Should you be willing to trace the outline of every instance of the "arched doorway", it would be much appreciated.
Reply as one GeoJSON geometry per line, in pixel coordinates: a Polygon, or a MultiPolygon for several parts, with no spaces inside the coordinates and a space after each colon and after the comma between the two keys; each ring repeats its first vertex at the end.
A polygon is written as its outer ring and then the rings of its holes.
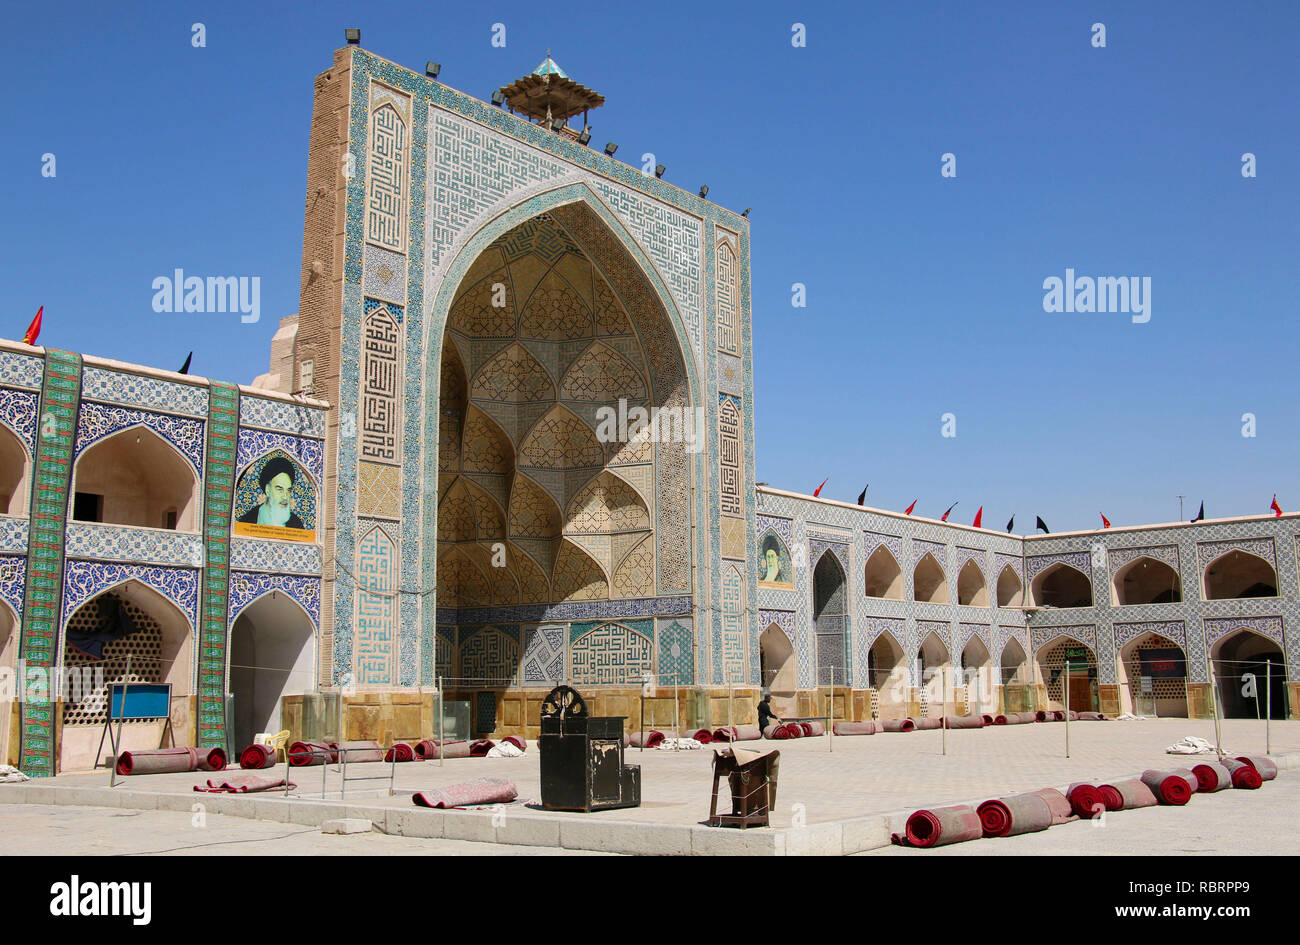
{"type": "Polygon", "coordinates": [[[1144,604],[1180,602],[1182,598],[1181,584],[1177,572],[1165,562],[1143,555],[1116,571],[1113,583],[1113,601],[1120,606],[1144,604]]]}
{"type": "Polygon", "coordinates": [[[1187,674],[1186,653],[1179,644],[1154,632],[1148,632],[1123,645],[1120,654],[1120,687],[1121,711],[1141,716],[1150,715],[1161,717],[1186,717],[1188,713],[1186,682],[1187,674]]]}
{"type": "Polygon", "coordinates": [[[996,591],[997,595],[997,603],[999,608],[1018,608],[1023,606],[1023,588],[1021,580],[1015,570],[1009,565],[1005,565],[999,574],[996,591]]]}
{"type": "Polygon", "coordinates": [[[868,681],[875,694],[873,699],[876,716],[881,719],[903,719],[907,713],[908,670],[905,663],[903,649],[889,632],[885,631],[880,634],[868,650],[868,681]]]}
{"type": "Polygon", "coordinates": [[[919,681],[923,700],[922,714],[935,717],[943,716],[945,703],[952,707],[955,683],[950,654],[947,646],[935,632],[931,631],[922,642],[917,655],[920,673],[919,681]]]}
{"type": "Polygon", "coordinates": [[[822,554],[814,569],[813,580],[813,619],[817,651],[817,685],[847,685],[845,651],[847,591],[844,571],[834,553],[828,551],[822,554]]]}
{"type": "Polygon", "coordinates": [[[1017,639],[1011,638],[1004,645],[999,667],[1002,690],[1002,711],[1006,713],[1032,711],[1035,705],[1035,699],[1031,665],[1028,660],[1024,648],[1017,639]]]}
{"type": "Polygon", "coordinates": [[[869,597],[898,600],[903,600],[903,574],[893,554],[882,544],[869,556],[865,568],[865,595],[869,597]]]}
{"type": "Polygon", "coordinates": [[[18,622],[8,603],[0,600],[0,680],[7,680],[4,685],[0,685],[0,762],[17,766],[17,745],[11,758],[10,751],[11,745],[10,732],[14,720],[12,716],[17,710],[18,702],[17,697],[23,681],[16,679],[17,657],[19,642],[18,622]]]}
{"type": "Polygon", "coordinates": [[[76,462],[73,473],[71,520],[81,521],[193,532],[198,530],[199,482],[193,466],[174,447],[148,427],[136,426],[118,432],[97,442],[82,452],[76,462]]]}
{"type": "Polygon", "coordinates": [[[797,668],[793,645],[783,629],[777,623],[772,623],[760,634],[760,664],[762,685],[771,694],[774,708],[779,716],[793,711],[797,686],[797,668]]]}
{"type": "MultiPolygon", "coordinates": [[[[66,627],[62,670],[68,689],[63,703],[59,766],[62,772],[93,769],[107,711],[108,685],[122,681],[171,684],[171,721],[176,745],[194,745],[195,725],[189,698],[193,692],[192,632],[186,617],[170,599],[139,581],[128,580],[86,601],[69,617],[66,627]]],[[[165,722],[151,721],[125,722],[122,729],[123,749],[155,749],[162,738],[165,722]]]]}
{"type": "Polygon", "coordinates": [[[1210,648],[1216,683],[1216,691],[1224,718],[1261,718],[1271,710],[1271,719],[1288,719],[1289,705],[1286,681],[1286,662],[1280,647],[1268,637],[1243,627],[1224,636],[1210,648]],[[1249,694],[1247,674],[1253,675],[1254,695],[1249,694]],[[1267,684],[1270,666],[1272,672],[1271,687],[1267,684]],[[1272,702],[1267,701],[1270,687],[1272,702]]]}
{"type": "Polygon", "coordinates": [[[932,554],[927,552],[914,568],[914,601],[944,604],[949,603],[949,589],[947,579],[942,567],[932,554]]]}
{"type": "Polygon", "coordinates": [[[233,697],[232,748],[237,751],[250,744],[257,733],[281,731],[281,700],[284,696],[309,693],[313,690],[314,667],[314,628],[310,617],[296,601],[283,592],[273,590],[246,606],[235,619],[231,629],[229,679],[233,697]]]}
{"type": "Polygon", "coordinates": [[[1262,558],[1244,551],[1232,550],[1211,561],[1206,567],[1204,578],[1205,595],[1207,600],[1252,598],[1277,596],[1277,577],[1273,566],[1262,558]]]}
{"type": "Polygon", "coordinates": [[[553,603],[641,599],[692,591],[693,438],[705,434],[695,427],[686,364],[669,314],[638,264],[594,211],[579,202],[556,207],[513,227],[478,251],[450,300],[440,355],[437,544],[438,610],[489,605],[547,606],[553,603]]]}
{"type": "Polygon", "coordinates": [[[968,560],[958,574],[958,604],[968,606],[987,607],[989,603],[987,585],[982,571],[974,560],[968,560]]]}
{"type": "Polygon", "coordinates": [[[997,711],[997,699],[992,661],[986,646],[978,635],[973,635],[961,653],[962,675],[962,684],[966,691],[967,712],[971,714],[979,714],[997,711]]]}
{"type": "Polygon", "coordinates": [[[1095,652],[1088,646],[1073,638],[1063,636],[1055,639],[1039,650],[1037,662],[1039,672],[1046,683],[1048,708],[1060,710],[1067,708],[1076,711],[1097,711],[1098,701],[1098,676],[1095,652]],[[1067,667],[1069,672],[1068,693],[1068,707],[1065,702],[1067,685],[1066,681],[1067,667]]]}
{"type": "Polygon", "coordinates": [[[4,424],[0,422],[0,514],[19,516],[26,516],[28,512],[28,484],[30,464],[26,449],[19,438],[4,424]]]}
{"type": "Polygon", "coordinates": [[[1087,576],[1077,569],[1062,562],[1058,562],[1048,567],[1033,580],[1032,587],[1034,600],[1039,606],[1061,608],[1089,607],[1093,604],[1091,584],[1087,576]]]}

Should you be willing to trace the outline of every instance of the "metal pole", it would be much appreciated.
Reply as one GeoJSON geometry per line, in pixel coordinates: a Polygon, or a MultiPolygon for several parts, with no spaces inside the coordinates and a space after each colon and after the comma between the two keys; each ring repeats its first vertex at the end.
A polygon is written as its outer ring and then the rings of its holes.
{"type": "Polygon", "coordinates": [[[674,745],[674,750],[680,750],[680,745],[682,734],[680,723],[680,715],[678,705],[678,697],[679,699],[677,674],[674,674],[674,727],[676,734],[674,745]]]}
{"type": "Polygon", "coordinates": [[[1271,658],[1266,660],[1267,675],[1266,684],[1266,706],[1265,721],[1266,743],[1266,754],[1271,753],[1271,735],[1270,731],[1271,713],[1271,658]]]}
{"type": "Polygon", "coordinates": [[[728,724],[730,730],[731,728],[734,741],[734,721],[733,698],[733,687],[729,680],[728,685],[728,724]]]}
{"type": "Polygon", "coordinates": [[[829,743],[829,750],[833,753],[833,735],[834,713],[835,668],[833,664],[831,667],[831,688],[829,709],[828,730],[831,733],[829,743]]]}
{"type": "Polygon", "coordinates": [[[640,719],[639,734],[640,742],[639,751],[643,752],[645,747],[646,738],[644,722],[645,718],[645,706],[644,687],[640,699],[640,719]]]}
{"type": "Polygon", "coordinates": [[[1216,691],[1216,685],[1212,661],[1207,652],[1206,661],[1207,677],[1209,681],[1209,695],[1214,722],[1216,739],[1216,750],[1219,760],[1223,760],[1224,754],[1221,744],[1221,736],[1218,711],[1218,701],[1216,691]]]}
{"type": "Polygon", "coordinates": [[[1070,758],[1070,731],[1069,727],[1070,717],[1070,701],[1069,696],[1071,665],[1068,657],[1065,662],[1064,708],[1065,732],[1065,742],[1066,746],[1065,757],[1070,758]]]}
{"type": "Polygon", "coordinates": [[[940,667],[941,701],[942,705],[941,712],[941,726],[942,754],[946,756],[947,706],[946,675],[942,667],[940,667]]]}
{"type": "Polygon", "coordinates": [[[444,753],[442,746],[444,739],[444,679],[440,676],[438,680],[437,719],[438,740],[439,748],[439,767],[441,768],[444,763],[444,753]]]}

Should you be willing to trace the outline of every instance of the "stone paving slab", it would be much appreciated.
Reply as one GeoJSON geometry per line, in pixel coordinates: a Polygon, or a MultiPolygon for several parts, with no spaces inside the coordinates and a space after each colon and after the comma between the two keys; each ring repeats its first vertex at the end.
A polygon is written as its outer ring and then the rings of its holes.
{"type": "MultiPolygon", "coordinates": [[[[773,829],[740,830],[700,827],[708,815],[712,751],[626,751],[626,762],[642,765],[643,804],[638,808],[587,814],[544,811],[520,802],[490,811],[429,811],[413,807],[408,792],[441,787],[482,775],[512,779],[525,802],[541,795],[536,744],[521,758],[459,759],[396,765],[394,797],[368,781],[339,798],[339,775],[334,768],[324,773],[331,797],[320,799],[321,768],[292,769],[300,796],[199,794],[192,789],[210,773],[138,776],[109,789],[107,772],[72,774],[21,784],[0,784],[0,803],[54,803],[184,811],[201,802],[208,812],[317,827],[327,819],[366,818],[388,833],[422,837],[645,854],[750,854],[849,853],[881,847],[911,809],[976,800],[1077,781],[1129,777],[1146,768],[1193,764],[1197,757],[1166,755],[1164,747],[1188,734],[1213,739],[1213,723],[1200,720],[1171,719],[1071,724],[1071,757],[1064,758],[1065,725],[1058,723],[948,731],[946,756],[940,731],[851,737],[821,738],[745,743],[748,747],[777,748],[782,753],[773,829]]],[[[1263,724],[1232,719],[1223,723],[1224,746],[1233,753],[1264,753],[1263,724]]],[[[1273,754],[1300,753],[1300,722],[1277,722],[1272,725],[1273,754]]],[[[365,765],[387,774],[387,765],[365,765]]],[[[263,773],[279,776],[282,766],[263,773]]]]}

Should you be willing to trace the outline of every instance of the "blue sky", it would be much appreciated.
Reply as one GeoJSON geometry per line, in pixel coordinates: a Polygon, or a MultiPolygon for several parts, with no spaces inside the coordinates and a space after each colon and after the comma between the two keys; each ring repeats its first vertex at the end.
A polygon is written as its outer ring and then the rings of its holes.
{"type": "Polygon", "coordinates": [[[0,335],[20,337],[38,304],[47,306],[41,343],[173,369],[195,348],[194,373],[246,382],[263,371],[277,319],[298,307],[307,141],[314,75],[329,68],[346,26],[361,26],[365,48],[418,70],[434,58],[446,84],[482,97],[537,65],[548,49],[573,78],[606,94],[607,105],[592,114],[593,146],[615,140],[629,162],[652,150],[674,183],[751,214],[758,479],[785,488],[852,500],[869,481],[868,504],[936,516],[959,499],[952,521],[968,522],[982,504],[986,523],[1000,529],[1014,511],[1019,532],[1041,514],[1054,531],[1097,526],[1102,511],[1117,525],[1173,520],[1184,492],[1188,519],[1203,498],[1209,517],[1264,513],[1274,490],[1285,509],[1300,508],[1295,312],[1300,190],[1300,131],[1295,120],[1297,6],[1277,3],[1031,3],[779,4],[266,3],[53,4],[10,7],[1,76],[7,122],[0,163],[7,185],[0,260],[0,335]],[[151,281],[178,268],[192,274],[261,276],[261,323],[245,326],[236,315],[155,314],[151,281]],[[1151,322],[1134,325],[1127,314],[1044,313],[1042,281],[1070,267],[1081,275],[1151,277],[1151,322]],[[1258,177],[1242,178],[1242,153],[1256,154],[1258,177]],[[793,283],[807,286],[807,308],[791,307],[793,283]],[[956,179],[940,176],[943,153],[956,155],[956,179]],[[1091,46],[1092,23],[1106,24],[1106,48],[1091,46]],[[206,25],[207,47],[190,46],[193,23],[206,25]],[[57,177],[41,177],[42,154],[55,154],[57,177]],[[794,22],[806,24],[807,47],[791,46],[794,22]],[[506,24],[506,48],[490,45],[495,22],[506,24]],[[956,437],[941,436],[942,414],[956,415],[956,437]],[[1242,414],[1256,415],[1257,436],[1242,437],[1242,414]]]}

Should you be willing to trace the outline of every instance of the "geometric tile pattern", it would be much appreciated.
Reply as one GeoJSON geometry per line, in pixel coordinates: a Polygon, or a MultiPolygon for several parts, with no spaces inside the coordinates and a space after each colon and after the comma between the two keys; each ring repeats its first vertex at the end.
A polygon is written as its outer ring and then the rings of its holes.
{"type": "Polygon", "coordinates": [[[669,621],[659,621],[656,638],[658,650],[657,678],[660,685],[690,686],[695,684],[693,651],[694,635],[690,618],[676,618],[669,621]]]}
{"type": "Polygon", "coordinates": [[[1231,551],[1239,551],[1262,558],[1276,569],[1275,547],[1272,539],[1262,538],[1250,540],[1234,540],[1197,543],[1197,553],[1202,573],[1213,560],[1231,551]]]}
{"type": "Polygon", "coordinates": [[[238,449],[237,468],[242,474],[254,460],[269,453],[276,448],[301,462],[316,484],[322,483],[324,477],[323,458],[323,443],[319,440],[259,430],[241,429],[238,435],[238,449]]]}
{"type": "Polygon", "coordinates": [[[23,610],[23,593],[25,584],[27,560],[25,555],[0,555],[0,599],[7,603],[13,611],[17,624],[21,626],[23,610]]]}
{"type": "Polygon", "coordinates": [[[323,439],[325,435],[326,411],[313,407],[247,395],[240,398],[240,425],[293,435],[323,439]]]}
{"type": "Polygon", "coordinates": [[[1142,621],[1138,622],[1115,623],[1113,626],[1115,647],[1121,648],[1129,642],[1147,633],[1153,633],[1163,637],[1177,644],[1181,647],[1185,647],[1186,643],[1185,625],[1183,621],[1142,621]]]}
{"type": "Polygon", "coordinates": [[[527,686],[543,686],[554,687],[565,680],[567,631],[565,627],[557,625],[549,625],[526,631],[526,642],[521,662],[522,685],[527,686]]]}
{"type": "Polygon", "coordinates": [[[247,538],[235,537],[230,540],[230,567],[237,570],[320,575],[322,568],[322,554],[320,546],[298,542],[270,541],[247,538]]]}
{"type": "Polygon", "coordinates": [[[356,582],[358,592],[354,642],[356,663],[355,678],[358,685],[390,685],[396,683],[396,643],[398,606],[397,559],[395,544],[381,527],[375,527],[358,543],[356,582]]]}
{"type": "Polygon", "coordinates": [[[10,385],[30,389],[41,389],[44,363],[40,358],[7,351],[0,351],[0,385],[10,385]]]}
{"type": "Polygon", "coordinates": [[[72,614],[87,601],[104,591],[130,580],[134,580],[154,590],[172,602],[185,617],[191,631],[198,624],[199,598],[199,569],[193,568],[143,566],[85,561],[68,561],[65,570],[65,595],[63,601],[61,623],[65,625],[72,614]]]}
{"type": "Polygon", "coordinates": [[[161,532],[157,529],[90,523],[70,522],[67,527],[65,549],[65,556],[69,558],[86,558],[143,563],[168,564],[199,568],[203,563],[204,544],[202,535],[171,532],[161,532]]]}
{"type": "Polygon", "coordinates": [[[27,519],[5,516],[0,516],[0,552],[15,552],[26,555],[28,548],[28,542],[29,524],[27,519]]]}
{"type": "Polygon", "coordinates": [[[458,650],[460,663],[457,677],[461,684],[474,687],[502,687],[512,684],[519,666],[520,642],[519,628],[515,626],[488,626],[472,629],[461,628],[458,650]]]}
{"type": "Polygon", "coordinates": [[[0,422],[14,431],[26,447],[29,456],[35,451],[36,421],[39,393],[0,387],[0,422]]]}
{"type": "Polygon", "coordinates": [[[184,415],[205,420],[208,415],[208,390],[204,387],[87,366],[83,371],[82,388],[82,400],[101,401],[124,406],[184,415]]]}
{"type": "Polygon", "coordinates": [[[320,577],[271,574],[255,574],[239,572],[231,576],[228,624],[232,627],[239,615],[251,604],[261,597],[274,591],[284,594],[300,605],[312,621],[313,627],[319,630],[320,624],[321,583],[320,577]]]}
{"type": "Polygon", "coordinates": [[[582,633],[573,639],[570,649],[572,665],[571,678],[575,686],[599,684],[621,684],[641,683],[644,674],[654,671],[654,659],[652,639],[646,633],[638,632],[624,624],[607,623],[583,632],[577,625],[571,629],[571,634],[582,633]]]}

